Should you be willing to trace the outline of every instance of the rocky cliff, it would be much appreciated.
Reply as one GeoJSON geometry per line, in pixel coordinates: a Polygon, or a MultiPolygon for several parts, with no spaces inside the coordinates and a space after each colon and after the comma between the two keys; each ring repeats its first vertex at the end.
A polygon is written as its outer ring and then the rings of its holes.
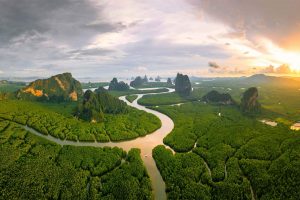
{"type": "Polygon", "coordinates": [[[256,87],[252,87],[248,89],[244,92],[244,93],[242,97],[240,106],[242,111],[248,113],[255,113],[260,111],[261,106],[259,102],[258,101],[258,91],[256,87]]]}
{"type": "Polygon", "coordinates": [[[30,83],[29,85],[21,89],[17,93],[17,97],[20,99],[43,100],[56,101],[77,101],[80,96],[81,98],[83,91],[82,93],[82,88],[80,82],[73,78],[71,73],[62,73],[64,74],[59,74],[51,77],[47,79],[39,79],[30,83]]]}
{"type": "Polygon", "coordinates": [[[189,96],[192,90],[190,81],[188,76],[186,75],[185,75],[178,73],[176,78],[175,81],[175,91],[181,95],[184,96],[189,96]]]}

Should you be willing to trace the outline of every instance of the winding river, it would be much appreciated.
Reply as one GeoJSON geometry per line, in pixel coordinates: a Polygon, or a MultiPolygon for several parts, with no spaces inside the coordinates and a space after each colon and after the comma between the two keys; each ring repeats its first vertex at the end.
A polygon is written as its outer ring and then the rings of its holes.
{"type": "MultiPolygon", "coordinates": [[[[119,99],[125,101],[128,105],[155,115],[161,120],[161,127],[157,130],[150,134],[143,137],[140,137],[129,141],[111,142],[106,143],[92,142],[77,142],[66,140],[61,140],[50,135],[44,135],[31,128],[25,125],[24,128],[34,134],[47,139],[58,144],[63,145],[86,146],[102,147],[106,146],[113,147],[118,147],[128,151],[132,148],[139,148],[141,151],[141,157],[147,170],[150,177],[154,194],[155,199],[162,200],[166,200],[165,184],[157,168],[154,160],[152,156],[152,149],[158,145],[163,144],[163,138],[171,132],[174,127],[173,121],[167,116],[157,111],[149,109],[144,106],[138,104],[137,101],[145,95],[150,95],[148,94],[137,94],[138,97],[131,103],[126,100],[125,96],[119,97],[119,99]]],[[[168,92],[161,92],[164,93],[172,92],[175,90],[170,88],[168,92]]],[[[162,94],[160,93],[150,93],[153,94],[162,94]]]]}

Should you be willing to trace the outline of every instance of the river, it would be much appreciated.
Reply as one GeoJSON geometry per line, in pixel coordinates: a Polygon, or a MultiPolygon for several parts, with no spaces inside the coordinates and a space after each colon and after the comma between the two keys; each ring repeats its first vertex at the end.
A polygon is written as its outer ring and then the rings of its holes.
{"type": "MultiPolygon", "coordinates": [[[[58,144],[63,145],[86,146],[103,147],[107,146],[112,147],[118,147],[128,151],[132,148],[139,148],[141,151],[141,157],[147,170],[151,180],[154,195],[155,199],[160,200],[166,200],[165,184],[157,168],[154,160],[152,156],[152,149],[158,145],[163,144],[163,138],[171,132],[174,128],[174,124],[172,120],[167,116],[157,111],[149,109],[144,106],[138,104],[137,101],[145,95],[150,95],[148,94],[138,94],[136,100],[131,103],[126,100],[125,96],[119,97],[119,99],[125,101],[128,105],[155,115],[161,120],[161,127],[157,130],[150,134],[143,137],[139,137],[135,139],[127,141],[113,142],[104,143],[94,142],[77,142],[65,140],[61,140],[50,135],[44,135],[31,128],[27,126],[24,126],[25,129],[34,134],[40,136],[58,144]]],[[[170,88],[168,92],[161,92],[164,93],[172,92],[175,90],[170,88]]],[[[153,94],[162,94],[160,93],[150,93],[153,94]]]]}

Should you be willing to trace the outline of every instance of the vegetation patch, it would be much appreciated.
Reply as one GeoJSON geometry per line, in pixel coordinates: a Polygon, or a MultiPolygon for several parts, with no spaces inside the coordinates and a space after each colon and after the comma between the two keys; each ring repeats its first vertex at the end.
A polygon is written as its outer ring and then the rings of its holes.
{"type": "Polygon", "coordinates": [[[131,139],[151,133],[160,127],[161,123],[159,119],[153,115],[130,107],[128,107],[128,112],[123,114],[106,114],[102,122],[98,123],[91,123],[80,120],[73,116],[68,112],[72,107],[69,108],[67,103],[59,104],[45,104],[49,106],[44,106],[45,103],[38,103],[16,100],[7,100],[5,101],[1,101],[0,108],[0,118],[16,122],[31,127],[45,135],[49,134],[57,138],[78,141],[76,140],[85,141],[92,141],[107,142],[111,140],[115,141],[131,139]]]}
{"type": "Polygon", "coordinates": [[[169,105],[174,104],[183,103],[191,101],[195,101],[198,99],[193,96],[185,97],[184,97],[179,94],[175,92],[171,92],[173,93],[158,94],[152,95],[146,95],[144,96],[140,99],[138,101],[139,104],[148,106],[165,105],[169,105]]]}
{"type": "Polygon", "coordinates": [[[104,114],[124,114],[128,112],[128,107],[126,103],[113,96],[109,94],[108,94],[106,90],[102,88],[99,88],[94,92],[87,90],[84,94],[82,103],[79,104],[75,112],[75,115],[82,119],[86,121],[93,122],[100,122],[104,120],[104,114]]]}
{"type": "Polygon", "coordinates": [[[126,95],[126,100],[132,103],[133,101],[137,99],[138,95],[128,95],[127,97],[126,95]]]}
{"type": "Polygon", "coordinates": [[[132,89],[125,91],[109,91],[109,95],[110,94],[117,97],[129,95],[134,94],[142,94],[159,93],[166,92],[170,91],[166,88],[161,88],[157,89],[145,90],[140,90],[132,89]]]}
{"type": "Polygon", "coordinates": [[[60,146],[32,134],[26,131],[16,124],[5,120],[0,120],[0,191],[0,199],[113,199],[134,199],[138,200],[143,199],[152,199],[152,192],[150,179],[140,157],[140,151],[137,149],[132,149],[127,153],[119,148],[104,148],[88,147],[60,146]]]}
{"type": "Polygon", "coordinates": [[[208,103],[220,104],[231,105],[235,104],[235,103],[230,94],[226,93],[219,93],[218,91],[212,90],[202,97],[202,100],[208,103]]]}
{"type": "Polygon", "coordinates": [[[163,146],[157,146],[153,151],[153,156],[167,186],[166,190],[169,199],[285,199],[297,199],[300,195],[300,188],[299,184],[300,176],[299,170],[300,164],[300,136],[298,132],[290,130],[288,126],[283,124],[273,127],[264,124],[255,119],[244,116],[237,107],[231,106],[215,106],[198,102],[182,104],[181,106],[161,106],[155,109],[164,113],[171,117],[175,123],[175,129],[164,139],[164,143],[170,146],[176,151],[175,155],[163,146]],[[217,114],[222,113],[221,117],[217,114]]]}

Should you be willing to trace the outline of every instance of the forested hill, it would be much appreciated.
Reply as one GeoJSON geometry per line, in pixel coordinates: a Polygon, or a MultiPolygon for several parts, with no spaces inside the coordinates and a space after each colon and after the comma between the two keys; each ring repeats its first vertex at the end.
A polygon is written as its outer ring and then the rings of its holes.
{"type": "Polygon", "coordinates": [[[17,98],[22,99],[39,100],[62,101],[77,101],[82,95],[82,88],[80,82],[73,78],[71,73],[62,73],[64,74],[59,74],[51,77],[47,79],[39,79],[30,83],[29,85],[21,89],[17,93],[17,98]]]}
{"type": "Polygon", "coordinates": [[[115,97],[109,94],[108,93],[105,89],[100,87],[94,92],[87,90],[84,94],[82,103],[79,104],[77,109],[75,115],[82,119],[86,121],[94,122],[98,122],[103,121],[104,117],[104,114],[116,114],[127,113],[127,104],[123,101],[122,101],[115,97]]]}
{"type": "Polygon", "coordinates": [[[209,92],[204,96],[203,95],[202,100],[209,103],[211,102],[212,103],[216,103],[220,104],[229,105],[235,104],[235,101],[234,101],[229,93],[220,93],[217,91],[213,90],[209,92]]]}

